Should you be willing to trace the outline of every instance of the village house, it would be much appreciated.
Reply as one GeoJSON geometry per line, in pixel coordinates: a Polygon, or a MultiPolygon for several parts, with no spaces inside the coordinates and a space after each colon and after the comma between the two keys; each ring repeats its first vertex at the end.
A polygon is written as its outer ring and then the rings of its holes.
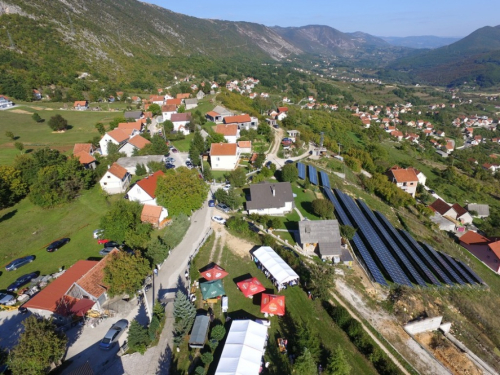
{"type": "Polygon", "coordinates": [[[175,105],[177,107],[181,106],[183,103],[183,99],[179,98],[174,98],[176,99],[166,99],[165,103],[163,104],[171,105],[175,105]]]}
{"type": "Polygon", "coordinates": [[[127,194],[130,201],[135,201],[141,204],[145,204],[157,206],[155,190],[156,191],[158,179],[159,178],[165,175],[163,171],[158,171],[144,178],[139,181],[134,185],[130,189],[127,194]]]}
{"type": "Polygon", "coordinates": [[[149,100],[152,104],[156,104],[160,106],[160,107],[165,104],[165,97],[162,95],[150,95],[149,100]]]}
{"type": "Polygon", "coordinates": [[[33,89],[33,100],[40,100],[42,99],[42,95],[40,91],[37,89],[33,89]]]}
{"type": "Polygon", "coordinates": [[[208,121],[216,123],[222,123],[223,119],[222,115],[214,111],[209,111],[205,116],[205,117],[207,120],[208,121]]]}
{"type": "Polygon", "coordinates": [[[236,143],[212,143],[210,150],[210,158],[211,168],[214,170],[232,170],[236,168],[238,163],[239,157],[239,151],[236,143]]]}
{"type": "Polygon", "coordinates": [[[83,165],[85,169],[96,169],[96,160],[93,155],[94,151],[93,145],[90,143],[79,143],[75,145],[73,151],[73,156],[79,159],[79,162],[83,165]]]}
{"type": "Polygon", "coordinates": [[[147,204],[144,204],[141,214],[141,222],[148,223],[152,224],[154,228],[160,229],[164,227],[168,222],[168,211],[164,207],[151,205],[147,204]]]}
{"type": "Polygon", "coordinates": [[[163,105],[161,108],[162,112],[162,116],[163,122],[171,119],[172,114],[177,113],[177,106],[175,105],[169,104],[171,105],[163,105]]]}
{"type": "Polygon", "coordinates": [[[139,110],[135,111],[125,111],[124,114],[124,118],[127,119],[131,119],[135,121],[136,121],[142,118],[143,116],[143,111],[139,110]]]}
{"type": "Polygon", "coordinates": [[[224,124],[220,124],[216,126],[215,132],[223,135],[225,140],[229,143],[236,143],[237,139],[238,137],[239,139],[239,132],[238,125],[236,124],[230,124],[226,125],[224,124]]]}
{"type": "Polygon", "coordinates": [[[73,108],[74,110],[78,110],[83,111],[81,110],[86,110],[90,107],[88,107],[88,102],[84,100],[85,101],[75,101],[74,104],[73,108]]]}
{"type": "Polygon", "coordinates": [[[130,136],[133,136],[141,133],[143,128],[143,124],[141,120],[134,122],[119,123],[117,127],[117,129],[121,130],[126,133],[130,136]]]}
{"type": "Polygon", "coordinates": [[[288,111],[288,107],[278,107],[277,113],[278,111],[277,120],[281,121],[285,118],[287,117],[288,111]]]}
{"type": "Polygon", "coordinates": [[[252,150],[252,142],[250,141],[238,141],[237,143],[240,155],[241,154],[251,154],[252,150]]]}
{"type": "Polygon", "coordinates": [[[128,139],[130,135],[129,133],[123,130],[119,129],[114,129],[113,131],[107,132],[99,142],[100,145],[101,155],[106,156],[108,155],[108,146],[109,142],[119,146],[120,147],[125,144],[128,139]]]}
{"type": "Polygon", "coordinates": [[[115,161],[108,169],[100,181],[101,188],[108,194],[115,194],[124,193],[130,185],[131,179],[131,174],[127,172],[127,170],[119,165],[115,161]]]}
{"type": "Polygon", "coordinates": [[[7,97],[3,95],[0,95],[0,109],[5,109],[10,108],[15,106],[15,104],[7,97]]]}
{"type": "Polygon", "coordinates": [[[496,273],[500,273],[500,241],[494,242],[483,236],[473,231],[468,231],[459,238],[460,245],[466,249],[479,259],[496,273]]]}
{"type": "Polygon", "coordinates": [[[194,98],[190,99],[185,99],[184,102],[186,111],[197,107],[198,105],[198,99],[194,98]]]}
{"type": "Polygon", "coordinates": [[[294,143],[296,142],[296,138],[300,135],[300,132],[297,130],[287,130],[288,139],[289,137],[294,143]]]}
{"type": "Polygon", "coordinates": [[[188,135],[190,132],[189,128],[189,124],[191,120],[191,113],[187,112],[185,113],[176,113],[171,115],[171,117],[170,121],[173,123],[174,127],[174,131],[181,132],[185,135],[188,135]]]}
{"type": "Polygon", "coordinates": [[[390,169],[386,174],[388,177],[390,182],[392,182],[396,184],[398,188],[399,188],[415,197],[417,186],[419,181],[414,169],[412,168],[404,169],[396,166],[390,169]]]}
{"type": "Polygon", "coordinates": [[[246,208],[249,214],[256,213],[262,215],[283,215],[292,211],[294,206],[294,200],[290,182],[280,182],[274,183],[262,182],[264,183],[252,184],[250,186],[250,198],[246,203],[246,208]]]}
{"type": "Polygon", "coordinates": [[[121,147],[119,151],[122,153],[125,153],[127,157],[130,157],[134,155],[134,153],[138,151],[143,149],[146,145],[151,144],[151,142],[143,137],[139,135],[136,135],[130,138],[129,138],[127,142],[121,147]]]}
{"type": "Polygon", "coordinates": [[[196,95],[196,99],[200,100],[204,98],[205,97],[205,93],[202,91],[200,89],[196,95]]]}

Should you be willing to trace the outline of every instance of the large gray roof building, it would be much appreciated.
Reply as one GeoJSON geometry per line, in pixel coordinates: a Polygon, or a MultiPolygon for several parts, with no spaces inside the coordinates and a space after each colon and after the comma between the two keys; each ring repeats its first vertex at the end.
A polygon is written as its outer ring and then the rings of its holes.
{"type": "Polygon", "coordinates": [[[246,206],[249,213],[270,214],[283,214],[286,212],[290,212],[293,208],[293,195],[291,185],[289,182],[269,183],[265,182],[265,183],[254,184],[250,185],[250,200],[247,201],[246,206]]]}

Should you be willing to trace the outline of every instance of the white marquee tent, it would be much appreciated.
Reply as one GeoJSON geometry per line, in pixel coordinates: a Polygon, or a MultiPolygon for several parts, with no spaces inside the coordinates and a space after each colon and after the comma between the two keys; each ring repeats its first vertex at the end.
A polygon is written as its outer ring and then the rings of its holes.
{"type": "Polygon", "coordinates": [[[267,246],[262,246],[252,254],[271,275],[275,279],[279,290],[281,285],[291,282],[299,282],[299,276],[271,247],[267,246]]]}
{"type": "Polygon", "coordinates": [[[215,375],[258,375],[260,370],[267,340],[267,327],[250,320],[234,320],[231,325],[222,353],[216,370],[215,375]]]}

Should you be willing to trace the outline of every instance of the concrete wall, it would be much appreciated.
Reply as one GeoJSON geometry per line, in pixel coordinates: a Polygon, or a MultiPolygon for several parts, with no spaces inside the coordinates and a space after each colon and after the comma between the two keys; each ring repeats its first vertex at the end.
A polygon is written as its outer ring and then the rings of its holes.
{"type": "Polygon", "coordinates": [[[442,322],[442,315],[437,317],[424,319],[416,322],[409,323],[403,327],[406,332],[413,335],[418,334],[424,332],[438,330],[442,322]]]}

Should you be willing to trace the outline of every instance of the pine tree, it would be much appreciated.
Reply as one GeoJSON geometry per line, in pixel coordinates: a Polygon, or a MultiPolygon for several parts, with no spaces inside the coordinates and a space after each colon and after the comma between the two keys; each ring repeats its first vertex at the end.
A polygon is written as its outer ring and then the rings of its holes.
{"type": "Polygon", "coordinates": [[[351,371],[351,367],[348,362],[342,347],[339,344],[337,348],[332,354],[331,359],[328,365],[327,370],[327,375],[349,375],[351,371]]]}
{"type": "Polygon", "coordinates": [[[147,171],[144,165],[145,164],[138,164],[140,163],[136,164],[136,169],[135,174],[138,176],[145,176],[147,173],[147,171]]]}
{"type": "Polygon", "coordinates": [[[310,351],[306,347],[303,354],[297,358],[294,367],[294,374],[299,375],[317,375],[317,370],[316,365],[311,355],[310,351]]]}
{"type": "Polygon", "coordinates": [[[146,350],[147,346],[150,342],[150,338],[148,334],[148,329],[140,324],[137,320],[133,320],[130,326],[128,334],[128,344],[131,350],[139,352],[143,355],[146,350]]]}
{"type": "Polygon", "coordinates": [[[183,338],[187,335],[191,328],[194,322],[196,315],[196,310],[193,304],[191,303],[186,295],[180,291],[177,291],[176,296],[174,303],[174,309],[173,314],[175,318],[174,329],[174,344],[179,345],[183,338]]]}

